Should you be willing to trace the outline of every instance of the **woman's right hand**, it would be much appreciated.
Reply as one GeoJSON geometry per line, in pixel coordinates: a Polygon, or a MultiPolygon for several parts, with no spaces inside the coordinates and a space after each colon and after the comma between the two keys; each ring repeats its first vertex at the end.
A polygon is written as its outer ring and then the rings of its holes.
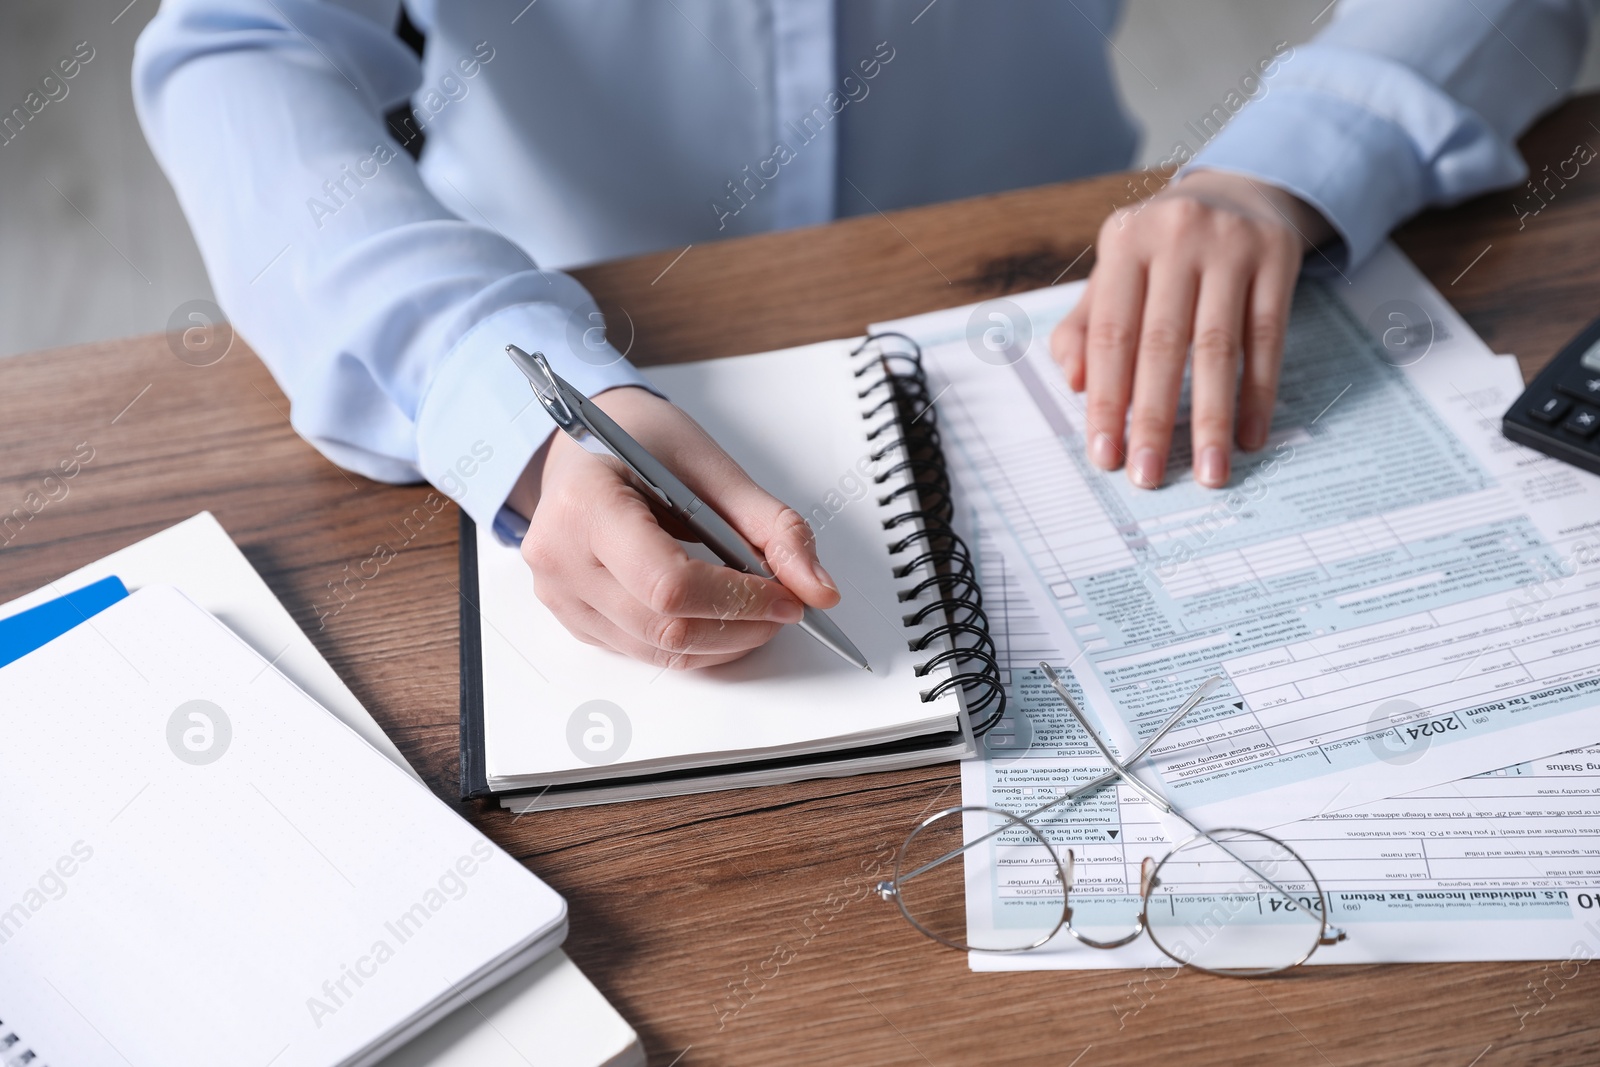
{"type": "Polygon", "coordinates": [[[785,625],[799,621],[804,604],[826,609],[838,603],[839,592],[816,558],[814,535],[799,513],[764,492],[691,418],[669,402],[642,388],[622,386],[591,399],[763,553],[780,581],[768,580],[691,557],[676,536],[662,525],[650,503],[620,462],[586,452],[563,433],[554,433],[541,464],[532,463],[511,503],[531,510],[530,527],[520,549],[534,576],[536,595],[577,638],[661,667],[689,670],[735,660],[768,641],[785,625]]]}

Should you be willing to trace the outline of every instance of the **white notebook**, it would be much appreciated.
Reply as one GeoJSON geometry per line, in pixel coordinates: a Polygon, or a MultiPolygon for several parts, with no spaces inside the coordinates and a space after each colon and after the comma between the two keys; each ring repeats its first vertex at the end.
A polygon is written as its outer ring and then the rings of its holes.
{"type": "Polygon", "coordinates": [[[562,951],[556,950],[428,1028],[374,1067],[580,1067],[645,1067],[646,1056],[636,1034],[562,951]]]}
{"type": "Polygon", "coordinates": [[[130,592],[152,585],[172,585],[218,619],[306,693],[405,772],[421,781],[396,747],[291,616],[211,512],[202,512],[94,561],[30,593],[0,605],[0,617],[7,617],[110,576],[119,577],[130,592]]]}
{"type": "Polygon", "coordinates": [[[537,599],[532,576],[517,551],[481,529],[464,548],[464,587],[477,591],[463,618],[463,791],[468,795],[501,794],[505,806],[527,810],[827,776],[961,758],[975,748],[959,684],[940,686],[966,665],[953,659],[923,668],[950,644],[944,636],[918,649],[915,641],[945,619],[942,609],[914,615],[949,592],[930,587],[911,600],[905,595],[934,574],[930,561],[912,567],[925,542],[892,554],[890,549],[920,528],[917,500],[895,416],[875,349],[853,355],[860,341],[831,342],[751,356],[653,368],[645,372],[769,492],[802,512],[816,532],[818,555],[839,586],[843,601],[828,613],[873,665],[871,674],[852,667],[793,625],[753,653],[729,665],[673,673],[577,641],[537,599]]]}
{"type": "Polygon", "coordinates": [[[0,785],[0,1005],[5,1023],[47,1064],[154,1063],[175,1067],[247,1062],[321,1066],[372,1063],[470,996],[485,991],[556,946],[566,931],[562,899],[322,708],[223,625],[172,587],[149,586],[113,605],[42,648],[0,669],[0,742],[13,757],[0,785]],[[380,816],[352,818],[349,796],[380,816]]]}
{"type": "MultiPolygon", "coordinates": [[[[132,591],[159,584],[172,584],[220,620],[300,688],[407,774],[418,777],[386,734],[322,656],[211,512],[203,512],[88,564],[38,590],[0,606],[0,617],[6,617],[114,574],[132,591]]],[[[468,1005],[457,1009],[382,1062],[382,1067],[518,1067],[535,1058],[541,1067],[641,1067],[646,1057],[634,1031],[563,951],[557,949],[468,1005]]],[[[0,1003],[0,1046],[8,1057],[28,1048],[21,1037],[7,1028],[5,1004],[0,1003]]]]}

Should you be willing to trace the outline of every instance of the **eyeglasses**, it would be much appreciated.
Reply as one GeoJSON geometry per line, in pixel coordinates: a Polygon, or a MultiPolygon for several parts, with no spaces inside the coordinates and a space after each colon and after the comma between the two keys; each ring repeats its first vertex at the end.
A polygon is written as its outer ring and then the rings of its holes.
{"type": "Polygon", "coordinates": [[[1327,900],[1306,862],[1283,841],[1259,831],[1232,828],[1202,831],[1128,770],[1213,691],[1222,678],[1209,678],[1126,760],[1120,762],[1098,735],[1049,664],[1040,662],[1043,673],[1110,766],[1110,770],[1022,815],[984,806],[952,807],[921,820],[898,850],[893,877],[876,887],[921,934],[956,950],[1016,954],[1045,946],[1062,930],[1087,947],[1114,950],[1147,933],[1160,951],[1176,962],[1211,974],[1259,978],[1303,964],[1319,947],[1345,940],[1345,932],[1327,924],[1327,900]],[[1119,780],[1163,813],[1174,815],[1196,832],[1157,860],[1147,855],[1141,862],[1138,899],[1100,889],[1123,884],[1127,853],[1135,843],[1116,839],[1120,823],[1114,798],[1106,806],[1070,805],[1119,780]],[[949,862],[990,841],[992,864],[949,862]],[[1053,839],[1085,849],[1085,862],[1068,846],[1064,861],[1053,839]],[[969,912],[969,895],[976,902],[977,922],[969,912]],[[1092,891],[1074,893],[1079,880],[1092,891]]]}

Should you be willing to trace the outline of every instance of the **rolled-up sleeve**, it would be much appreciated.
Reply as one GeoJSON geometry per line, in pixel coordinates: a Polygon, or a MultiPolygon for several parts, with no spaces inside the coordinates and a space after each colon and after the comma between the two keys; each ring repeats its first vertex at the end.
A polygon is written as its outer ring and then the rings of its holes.
{"type": "Polygon", "coordinates": [[[1534,120],[1564,97],[1579,70],[1596,4],[1587,0],[1341,0],[1329,27],[1311,42],[1284,56],[1254,99],[1200,151],[1190,166],[1236,172],[1280,186],[1320,210],[1341,240],[1323,251],[1344,270],[1363,261],[1398,223],[1425,207],[1451,204],[1523,180],[1529,172],[1514,143],[1534,120]]]}
{"type": "MultiPolygon", "coordinates": [[[[521,249],[491,228],[461,219],[442,207],[383,123],[386,110],[407,100],[420,83],[420,64],[393,32],[398,2],[331,3],[324,0],[168,0],[139,39],[133,73],[136,106],[142,126],[187,215],[222,307],[289,396],[295,430],[338,465],[388,483],[428,479],[481,523],[493,523],[515,481],[555,427],[503,351],[507,343],[545,352],[560,374],[590,394],[618,385],[649,385],[591,326],[592,303],[580,284],[561,272],[540,270],[521,249]]],[[[492,45],[486,42],[475,60],[492,62],[492,45]]]]}

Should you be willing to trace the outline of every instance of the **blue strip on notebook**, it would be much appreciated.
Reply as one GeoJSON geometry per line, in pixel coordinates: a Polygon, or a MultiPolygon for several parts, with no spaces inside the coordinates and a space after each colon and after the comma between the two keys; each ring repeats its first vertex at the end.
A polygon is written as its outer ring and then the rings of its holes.
{"type": "Polygon", "coordinates": [[[113,576],[101,580],[76,591],[0,620],[0,666],[7,664],[44,645],[128,595],[128,591],[120,579],[113,576]]]}

